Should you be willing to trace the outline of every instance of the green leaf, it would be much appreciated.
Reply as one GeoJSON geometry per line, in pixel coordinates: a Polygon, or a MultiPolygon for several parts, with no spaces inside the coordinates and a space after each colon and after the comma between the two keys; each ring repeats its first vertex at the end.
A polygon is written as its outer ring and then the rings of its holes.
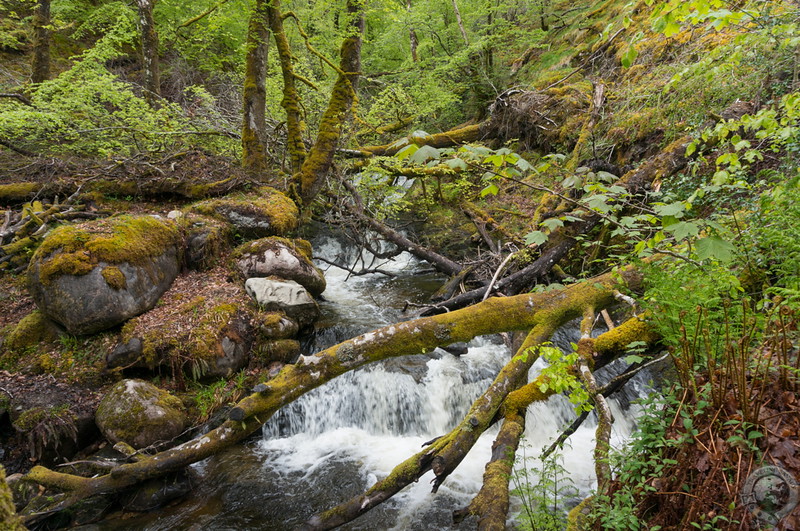
{"type": "Polygon", "coordinates": [[[550,218],[542,221],[540,225],[545,227],[551,232],[559,227],[563,227],[564,223],[560,219],[556,218],[550,218]]]}
{"type": "Polygon", "coordinates": [[[467,165],[465,161],[459,158],[453,158],[445,161],[444,164],[445,164],[452,169],[457,170],[467,170],[467,165]]]}
{"type": "Polygon", "coordinates": [[[544,232],[540,231],[532,231],[525,236],[524,241],[526,245],[540,245],[546,242],[548,238],[544,232]]]}
{"type": "Polygon", "coordinates": [[[409,157],[409,161],[413,163],[422,164],[429,160],[434,159],[440,159],[440,152],[438,149],[431,146],[422,146],[409,157]]]}
{"type": "Polygon", "coordinates": [[[572,175],[565,178],[561,183],[564,188],[574,188],[580,186],[583,182],[583,178],[579,175],[572,175]]]}
{"type": "Polygon", "coordinates": [[[629,364],[639,363],[643,361],[645,359],[641,356],[635,355],[629,355],[624,358],[624,361],[629,364]]]}
{"type": "Polygon", "coordinates": [[[733,254],[735,251],[735,246],[729,242],[715,235],[700,239],[696,243],[696,252],[698,259],[702,260],[711,259],[715,259],[725,263],[730,262],[733,258],[733,254]]]}
{"type": "Polygon", "coordinates": [[[496,195],[499,191],[499,187],[495,184],[490,184],[482,190],[481,189],[480,196],[482,198],[488,195],[496,195]]]}
{"type": "Polygon", "coordinates": [[[654,205],[654,211],[660,216],[667,216],[680,217],[685,211],[685,207],[683,202],[675,202],[670,204],[654,205]]]}
{"type": "Polygon", "coordinates": [[[663,229],[671,233],[679,241],[687,238],[697,236],[699,233],[699,226],[693,222],[677,222],[663,229]]]}
{"type": "Polygon", "coordinates": [[[416,144],[409,144],[395,154],[395,157],[399,159],[399,160],[403,160],[414,154],[419,148],[416,144]]]}

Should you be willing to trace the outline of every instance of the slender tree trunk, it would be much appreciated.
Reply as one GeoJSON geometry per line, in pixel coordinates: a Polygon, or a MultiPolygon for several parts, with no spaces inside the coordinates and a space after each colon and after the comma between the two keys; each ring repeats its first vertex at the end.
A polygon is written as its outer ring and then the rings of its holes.
{"type": "Polygon", "coordinates": [[[136,0],[138,11],[138,25],[141,37],[141,48],[143,75],[143,84],[145,91],[145,99],[152,104],[156,103],[160,97],[160,71],[158,51],[159,40],[153,16],[153,10],[156,0],[136,0]]]}
{"type": "Polygon", "coordinates": [[[459,28],[464,41],[467,46],[469,45],[469,41],[461,16],[457,3],[457,0],[452,0],[452,2],[457,22],[459,28]]]}
{"type": "Polygon", "coordinates": [[[255,8],[251,16],[248,33],[246,64],[246,71],[243,92],[243,116],[242,149],[243,165],[249,172],[258,173],[267,170],[266,91],[265,84],[269,42],[269,32],[265,0],[257,0],[255,8]]]}
{"type": "Polygon", "coordinates": [[[33,83],[40,83],[50,78],[50,31],[49,27],[50,23],[50,0],[39,0],[36,5],[33,17],[34,39],[34,50],[31,79],[33,83]]]}
{"type": "MultiPolygon", "coordinates": [[[[410,44],[411,57],[413,62],[418,62],[418,54],[417,50],[418,46],[418,38],[415,29],[412,24],[409,30],[410,44]]],[[[411,13],[412,7],[412,0],[407,0],[406,8],[409,13],[411,13]]]]}
{"type": "Polygon", "coordinates": [[[347,0],[347,10],[349,34],[342,43],[340,53],[339,77],[334,85],[329,103],[322,117],[317,138],[299,173],[295,175],[295,181],[303,205],[309,205],[321,188],[325,177],[331,168],[337,145],[341,136],[342,128],[355,100],[358,80],[361,67],[360,55],[361,47],[361,37],[364,29],[363,4],[362,0],[347,0]]]}
{"type": "Polygon", "coordinates": [[[306,159],[306,150],[303,140],[306,127],[303,119],[299,93],[296,84],[297,78],[293,66],[293,58],[289,42],[283,27],[283,20],[280,0],[272,0],[266,5],[268,25],[274,39],[283,77],[283,96],[281,104],[286,114],[287,136],[287,149],[290,159],[290,169],[292,173],[299,171],[306,159]]]}

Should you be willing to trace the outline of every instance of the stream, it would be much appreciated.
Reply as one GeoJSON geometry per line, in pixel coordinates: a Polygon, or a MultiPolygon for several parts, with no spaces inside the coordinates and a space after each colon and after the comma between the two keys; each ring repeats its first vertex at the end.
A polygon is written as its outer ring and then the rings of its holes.
{"type": "MultiPolygon", "coordinates": [[[[482,337],[469,342],[467,353],[458,357],[439,349],[429,354],[389,360],[344,375],[311,392],[276,414],[264,427],[262,438],[237,446],[192,466],[200,481],[190,496],[176,505],[124,519],[114,518],[85,528],[97,530],[239,530],[292,529],[316,513],[332,507],[360,493],[422,447],[422,443],[451,430],[511,356],[499,337],[482,337]]],[[[407,302],[424,303],[443,279],[406,253],[379,266],[396,276],[392,277],[376,274],[347,278],[349,272],[322,264],[328,283],[317,332],[304,343],[304,353],[311,353],[368,330],[407,318],[401,311],[407,302]]],[[[434,495],[430,491],[431,472],[387,502],[343,528],[363,530],[427,530],[452,529],[451,512],[465,506],[480,488],[485,464],[489,459],[496,427],[484,434],[463,462],[434,495]]],[[[533,458],[574,419],[573,409],[565,397],[558,396],[529,408],[523,449],[532,464],[533,458]]],[[[592,456],[595,422],[590,418],[569,440],[563,451],[563,464],[578,492],[573,503],[588,495],[595,484],[592,456]]],[[[615,420],[611,445],[618,446],[628,437],[635,424],[636,407],[629,402],[647,391],[641,376],[610,401],[615,420]]],[[[314,242],[315,253],[330,260],[348,256],[352,261],[354,252],[329,236],[314,242]]],[[[576,326],[562,328],[552,340],[563,349],[579,338],[576,326]]],[[[475,527],[467,521],[462,525],[464,529],[475,527]]],[[[542,369],[538,361],[531,373],[542,369]]]]}

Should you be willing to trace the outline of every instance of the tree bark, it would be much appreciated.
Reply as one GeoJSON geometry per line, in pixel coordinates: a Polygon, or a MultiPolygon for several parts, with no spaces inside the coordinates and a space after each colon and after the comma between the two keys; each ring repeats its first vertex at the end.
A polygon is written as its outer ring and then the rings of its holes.
{"type": "Polygon", "coordinates": [[[35,7],[33,17],[33,24],[34,34],[33,45],[34,51],[32,65],[31,81],[34,83],[40,83],[50,78],[50,48],[51,34],[50,30],[51,14],[51,0],[38,0],[35,7]]]}
{"type": "Polygon", "coordinates": [[[143,87],[145,91],[145,99],[152,105],[156,105],[161,96],[160,83],[159,40],[153,16],[153,11],[156,0],[136,0],[138,11],[137,24],[140,32],[141,42],[141,51],[143,74],[143,87]]]}
{"type": "MultiPolygon", "coordinates": [[[[418,47],[418,38],[413,24],[409,29],[410,49],[412,60],[415,64],[419,60],[417,51],[418,47]]],[[[407,0],[406,5],[407,11],[410,15],[412,8],[412,0],[407,0]]]]}
{"type": "Polygon", "coordinates": [[[290,45],[283,26],[283,15],[280,0],[271,0],[266,4],[268,24],[276,45],[276,50],[281,68],[283,80],[283,97],[281,103],[287,118],[287,149],[290,160],[290,169],[292,173],[299,171],[306,157],[306,150],[303,139],[306,128],[302,115],[300,96],[296,86],[297,76],[294,71],[293,58],[290,45]]]}
{"type": "Polygon", "coordinates": [[[343,40],[340,50],[339,75],[334,85],[328,105],[322,117],[317,138],[301,168],[294,178],[303,205],[309,205],[322,187],[325,178],[331,167],[344,124],[356,98],[357,85],[361,67],[361,37],[364,30],[363,2],[359,0],[347,0],[347,10],[349,34],[343,40]]]}
{"type": "Polygon", "coordinates": [[[243,165],[248,171],[259,174],[267,170],[266,90],[265,85],[267,69],[269,34],[267,15],[266,0],[257,0],[249,24],[247,40],[246,70],[243,91],[243,110],[242,153],[243,165]]]}
{"type": "Polygon", "coordinates": [[[457,0],[452,0],[452,3],[458,26],[461,34],[464,41],[465,45],[469,46],[469,41],[462,19],[457,3],[457,0]]]}

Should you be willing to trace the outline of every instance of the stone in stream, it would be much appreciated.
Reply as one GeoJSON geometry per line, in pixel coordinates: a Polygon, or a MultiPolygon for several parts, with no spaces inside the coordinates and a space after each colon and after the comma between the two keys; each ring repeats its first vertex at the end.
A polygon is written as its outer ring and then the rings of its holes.
{"type": "Polygon", "coordinates": [[[234,251],[233,255],[237,268],[244,278],[276,276],[287,280],[292,280],[300,284],[314,296],[318,296],[326,289],[326,282],[323,273],[311,262],[311,246],[307,241],[298,239],[294,240],[272,237],[245,243],[234,251]]]}
{"type": "Polygon", "coordinates": [[[267,310],[280,310],[292,319],[298,322],[301,327],[309,326],[321,316],[319,307],[309,292],[301,285],[295,281],[270,278],[251,278],[246,281],[245,286],[247,293],[260,305],[267,310]]]}

